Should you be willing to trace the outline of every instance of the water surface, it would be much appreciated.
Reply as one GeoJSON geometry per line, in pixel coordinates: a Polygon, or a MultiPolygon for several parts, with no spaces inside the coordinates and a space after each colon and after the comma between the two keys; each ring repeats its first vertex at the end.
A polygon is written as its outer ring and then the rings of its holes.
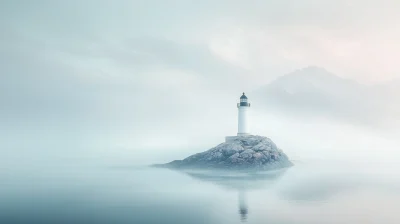
{"type": "Polygon", "coordinates": [[[397,211],[400,205],[400,179],[396,170],[381,170],[365,164],[359,166],[355,165],[294,162],[295,166],[285,170],[254,174],[244,174],[212,172],[185,172],[142,166],[89,165],[83,162],[71,162],[48,166],[39,164],[28,169],[16,170],[1,170],[0,175],[0,223],[211,223],[317,223],[400,223],[400,215],[397,211]]]}

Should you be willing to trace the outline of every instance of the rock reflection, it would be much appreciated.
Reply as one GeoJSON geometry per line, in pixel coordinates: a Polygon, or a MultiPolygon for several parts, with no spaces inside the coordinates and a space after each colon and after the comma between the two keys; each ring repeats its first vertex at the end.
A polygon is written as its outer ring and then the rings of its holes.
{"type": "Polygon", "coordinates": [[[274,171],[246,173],[242,172],[232,172],[210,171],[185,171],[183,172],[195,179],[201,180],[203,181],[212,183],[226,189],[235,190],[238,192],[238,210],[241,222],[246,222],[248,218],[249,210],[247,203],[246,192],[259,189],[264,189],[270,186],[286,172],[286,169],[282,169],[274,171]]]}

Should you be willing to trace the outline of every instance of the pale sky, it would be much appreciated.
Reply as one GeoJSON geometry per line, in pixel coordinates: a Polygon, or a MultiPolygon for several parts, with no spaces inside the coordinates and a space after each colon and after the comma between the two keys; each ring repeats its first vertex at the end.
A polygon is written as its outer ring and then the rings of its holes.
{"type": "Polygon", "coordinates": [[[273,1],[269,0],[257,1],[159,1],[45,1],[2,1],[1,13],[2,19],[2,54],[18,49],[21,53],[47,56],[56,63],[62,63],[80,70],[86,69],[88,73],[96,73],[100,70],[107,76],[119,76],[141,68],[138,76],[143,76],[149,70],[163,71],[166,67],[178,73],[186,73],[191,72],[203,75],[215,72],[218,76],[231,75],[222,73],[237,73],[267,82],[275,77],[309,65],[321,66],[338,75],[369,83],[400,77],[396,59],[400,57],[400,30],[399,19],[400,2],[395,0],[372,1],[368,0],[293,0],[273,1]]]}
{"type": "MultiPolygon", "coordinates": [[[[156,133],[198,134],[197,130],[205,130],[217,120],[229,124],[222,128],[234,132],[236,115],[235,104],[242,91],[249,91],[266,84],[277,77],[308,66],[319,66],[339,76],[370,84],[400,78],[400,70],[398,63],[400,56],[400,1],[396,0],[262,0],[254,1],[232,0],[172,1],[154,0],[133,1],[123,0],[107,1],[103,0],[69,1],[45,0],[3,0],[0,4],[0,116],[2,121],[19,131],[17,123],[26,130],[40,131],[42,126],[44,134],[68,125],[81,136],[93,129],[128,139],[138,134],[140,140],[156,133]],[[213,117],[212,121],[193,118],[197,117],[213,117]],[[224,114],[223,119],[215,118],[216,114],[224,114]]],[[[216,128],[215,132],[227,136],[216,128]]]]}

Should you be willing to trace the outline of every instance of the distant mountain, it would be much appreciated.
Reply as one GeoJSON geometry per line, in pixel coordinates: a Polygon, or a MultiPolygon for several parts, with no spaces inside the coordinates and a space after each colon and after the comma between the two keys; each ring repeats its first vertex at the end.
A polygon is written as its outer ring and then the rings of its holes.
{"type": "Polygon", "coordinates": [[[267,85],[253,92],[254,102],[263,107],[263,109],[274,112],[313,117],[318,116],[322,116],[334,119],[344,119],[347,121],[376,124],[384,121],[400,114],[394,105],[399,103],[393,99],[399,99],[396,91],[400,91],[400,84],[394,82],[373,86],[364,85],[352,80],[341,78],[319,67],[308,67],[277,78],[267,85]]]}

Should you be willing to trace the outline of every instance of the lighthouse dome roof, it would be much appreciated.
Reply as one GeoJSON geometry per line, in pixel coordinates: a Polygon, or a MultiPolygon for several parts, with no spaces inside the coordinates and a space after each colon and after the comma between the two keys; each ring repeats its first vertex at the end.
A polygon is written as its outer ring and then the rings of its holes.
{"type": "Polygon", "coordinates": [[[242,99],[247,99],[247,97],[243,91],[243,95],[239,98],[242,99]]]}

